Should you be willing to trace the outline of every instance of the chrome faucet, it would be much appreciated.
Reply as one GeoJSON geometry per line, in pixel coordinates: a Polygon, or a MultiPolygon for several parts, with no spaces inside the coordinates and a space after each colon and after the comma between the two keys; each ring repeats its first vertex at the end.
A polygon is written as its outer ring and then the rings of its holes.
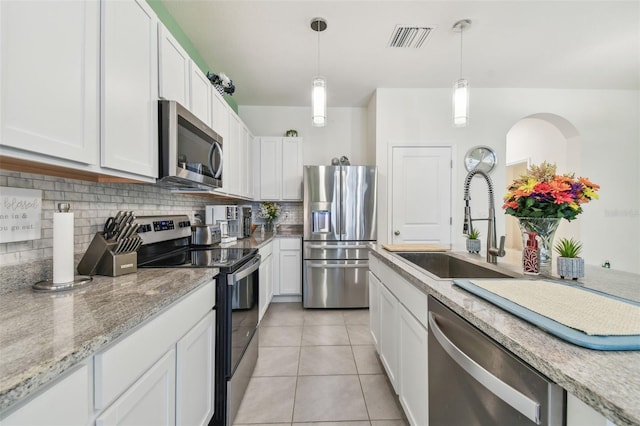
{"type": "Polygon", "coordinates": [[[463,234],[467,235],[473,231],[473,220],[488,220],[487,243],[487,252],[486,257],[488,263],[497,264],[497,257],[502,257],[506,254],[504,249],[505,241],[505,236],[501,236],[499,248],[495,246],[497,240],[496,231],[496,225],[494,201],[493,184],[488,174],[480,170],[474,169],[467,174],[464,184],[464,194],[465,206],[464,213],[463,234]],[[472,219],[471,215],[470,202],[471,198],[469,194],[470,185],[472,180],[475,175],[483,176],[488,185],[489,203],[489,210],[487,218],[477,219],[472,219]]]}

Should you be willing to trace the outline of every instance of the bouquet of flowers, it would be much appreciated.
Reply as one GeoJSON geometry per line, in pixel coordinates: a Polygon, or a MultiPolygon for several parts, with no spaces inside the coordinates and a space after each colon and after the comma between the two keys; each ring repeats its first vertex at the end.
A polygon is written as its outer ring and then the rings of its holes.
{"type": "Polygon", "coordinates": [[[573,173],[560,175],[556,174],[556,165],[544,162],[539,166],[531,165],[527,173],[514,181],[507,189],[508,191],[504,197],[505,202],[503,206],[505,213],[518,217],[545,218],[564,218],[570,221],[576,218],[582,211],[581,205],[593,199],[598,199],[599,186],[582,177],[576,178],[573,173]]]}
{"type": "Polygon", "coordinates": [[[277,203],[269,202],[260,203],[260,207],[257,216],[262,219],[268,224],[274,222],[279,216],[281,211],[280,207],[277,203]]]}

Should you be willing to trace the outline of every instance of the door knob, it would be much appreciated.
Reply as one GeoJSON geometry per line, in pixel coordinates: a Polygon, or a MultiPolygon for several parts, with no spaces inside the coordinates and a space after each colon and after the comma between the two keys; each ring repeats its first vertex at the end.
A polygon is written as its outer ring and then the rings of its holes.
{"type": "Polygon", "coordinates": [[[395,237],[396,236],[400,235],[400,231],[398,230],[397,229],[394,233],[395,237]]]}

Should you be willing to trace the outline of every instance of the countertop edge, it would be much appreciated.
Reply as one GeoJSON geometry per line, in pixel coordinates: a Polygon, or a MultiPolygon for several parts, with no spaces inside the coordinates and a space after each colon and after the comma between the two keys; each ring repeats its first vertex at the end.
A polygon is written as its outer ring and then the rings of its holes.
{"type": "MultiPolygon", "coordinates": [[[[431,279],[429,275],[401,260],[393,254],[383,249],[377,244],[370,244],[369,248],[372,254],[398,273],[415,287],[425,293],[433,296],[520,358],[563,388],[573,394],[585,403],[618,425],[640,426],[640,418],[629,412],[627,408],[599,393],[593,389],[593,383],[589,383],[566,373],[562,369],[535,353],[512,337],[478,315],[484,312],[488,318],[493,311],[499,315],[507,315],[521,327],[539,339],[553,341],[555,346],[566,346],[569,351],[574,351],[577,346],[564,342],[529,323],[460,288],[455,287],[451,280],[431,279]],[[454,291],[463,293],[465,297],[473,298],[481,308],[473,312],[449,297],[436,286],[444,286],[449,291],[454,291]]],[[[589,349],[581,348],[578,350],[593,351],[589,349]]]]}

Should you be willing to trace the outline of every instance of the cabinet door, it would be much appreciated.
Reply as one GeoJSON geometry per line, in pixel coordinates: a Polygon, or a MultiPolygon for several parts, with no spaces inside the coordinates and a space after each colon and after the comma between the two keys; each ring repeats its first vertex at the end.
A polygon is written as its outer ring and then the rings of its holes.
{"type": "Polygon", "coordinates": [[[175,100],[186,108],[190,105],[189,90],[190,92],[190,64],[191,60],[189,56],[183,48],[162,23],[158,23],[159,31],[158,35],[159,39],[158,53],[159,57],[159,97],[168,100],[175,100]]]}
{"type": "Polygon", "coordinates": [[[158,115],[157,18],[145,0],[130,0],[114,1],[102,0],[102,75],[101,166],[153,178],[158,176],[158,139],[157,135],[158,115]]]}
{"type": "Polygon", "coordinates": [[[428,335],[427,330],[400,304],[399,307],[399,400],[411,425],[428,425],[428,408],[427,345],[428,335]]]}
{"type": "Polygon", "coordinates": [[[175,409],[175,349],[172,348],[119,398],[96,419],[96,426],[167,426],[176,424],[175,409]]]}
{"type": "Polygon", "coordinates": [[[273,259],[272,264],[273,268],[272,272],[272,284],[273,290],[272,292],[274,296],[280,295],[280,275],[281,277],[280,268],[280,263],[279,259],[280,255],[280,239],[276,237],[273,241],[273,259]]]}
{"type": "Polygon", "coordinates": [[[92,406],[90,398],[92,391],[90,385],[90,370],[85,363],[80,368],[67,375],[23,406],[5,418],[0,423],[4,426],[70,426],[74,425],[81,426],[87,425],[92,406]]]}
{"type": "Polygon", "coordinates": [[[271,301],[273,291],[272,284],[272,278],[273,270],[272,272],[273,254],[269,254],[262,258],[259,270],[259,280],[260,284],[259,297],[259,309],[260,321],[266,312],[271,301]]]}
{"type": "Polygon", "coordinates": [[[211,126],[211,84],[210,82],[193,61],[191,61],[190,72],[190,98],[191,104],[189,108],[192,113],[209,126],[211,126]]]}
{"type": "Polygon", "coordinates": [[[380,345],[379,356],[395,391],[398,392],[398,347],[399,343],[398,334],[398,301],[390,291],[383,285],[380,286],[380,345]]]}
{"type": "Polygon", "coordinates": [[[211,86],[212,112],[212,129],[223,138],[223,149],[228,140],[229,130],[229,109],[228,105],[222,96],[211,86]]]}
{"type": "Polygon", "coordinates": [[[273,137],[262,137],[260,143],[260,200],[280,200],[282,194],[281,189],[282,165],[282,147],[281,138],[273,137]]]}
{"type": "Polygon", "coordinates": [[[99,130],[99,58],[100,14],[99,3],[92,1],[75,2],[61,1],[0,1],[0,144],[6,146],[41,154],[93,165],[98,164],[99,130]]]}
{"type": "Polygon", "coordinates": [[[379,301],[380,295],[380,282],[376,276],[371,272],[369,272],[369,311],[370,329],[373,340],[377,350],[380,350],[379,342],[380,330],[380,305],[379,301]]]}
{"type": "Polygon", "coordinates": [[[280,284],[279,286],[280,294],[295,295],[301,295],[301,271],[302,263],[301,250],[282,250],[281,248],[279,257],[280,269],[280,284]]]}
{"type": "Polygon", "coordinates": [[[240,181],[239,158],[240,153],[239,144],[240,127],[241,125],[239,118],[234,113],[230,112],[229,117],[229,136],[223,143],[224,160],[223,171],[223,178],[224,192],[235,195],[240,193],[240,181]]]}
{"type": "Polygon", "coordinates": [[[214,337],[215,323],[214,311],[211,311],[177,343],[176,364],[177,368],[176,375],[176,425],[193,426],[200,426],[207,425],[214,412],[214,351],[215,341],[214,337]]]}
{"type": "Polygon", "coordinates": [[[300,138],[282,138],[282,175],[281,179],[282,185],[282,189],[281,196],[282,200],[302,200],[303,172],[302,161],[302,144],[300,138]]]}
{"type": "Polygon", "coordinates": [[[249,134],[248,130],[244,124],[240,121],[239,126],[239,138],[238,149],[239,147],[238,164],[239,180],[240,186],[239,195],[247,197],[249,192],[249,183],[248,179],[249,175],[249,170],[251,166],[249,156],[248,142],[249,134]]]}

